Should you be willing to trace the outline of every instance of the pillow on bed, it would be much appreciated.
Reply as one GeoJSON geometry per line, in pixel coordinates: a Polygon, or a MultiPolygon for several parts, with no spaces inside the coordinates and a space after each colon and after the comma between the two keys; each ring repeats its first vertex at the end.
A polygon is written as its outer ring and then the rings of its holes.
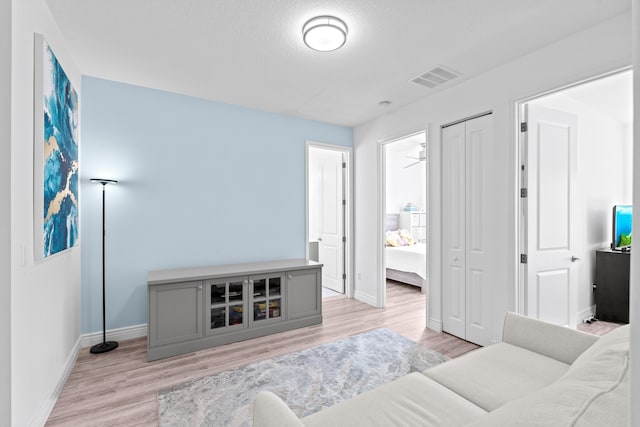
{"type": "Polygon", "coordinates": [[[400,245],[399,244],[400,237],[397,231],[386,230],[386,238],[385,240],[386,246],[396,247],[400,245]]]}
{"type": "Polygon", "coordinates": [[[408,231],[403,229],[401,229],[392,231],[388,230],[386,232],[386,246],[398,247],[401,246],[409,246],[415,244],[415,242],[412,237],[408,231]]]}

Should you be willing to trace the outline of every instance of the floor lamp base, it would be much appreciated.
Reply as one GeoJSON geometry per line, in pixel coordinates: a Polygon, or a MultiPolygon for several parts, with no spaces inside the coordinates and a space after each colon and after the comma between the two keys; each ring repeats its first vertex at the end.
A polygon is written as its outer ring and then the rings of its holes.
{"type": "Polygon", "coordinates": [[[98,354],[108,352],[118,347],[118,342],[112,341],[107,341],[95,345],[91,347],[90,352],[90,353],[94,354],[98,354]]]}

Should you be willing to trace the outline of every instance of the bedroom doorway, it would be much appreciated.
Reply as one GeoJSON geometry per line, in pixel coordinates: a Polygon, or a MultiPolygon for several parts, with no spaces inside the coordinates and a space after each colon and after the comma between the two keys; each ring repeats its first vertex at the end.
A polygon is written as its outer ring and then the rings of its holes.
{"type": "Polygon", "coordinates": [[[608,251],[612,243],[612,208],[616,205],[630,205],[632,201],[633,114],[632,103],[632,71],[628,69],[587,80],[525,99],[516,103],[518,121],[517,130],[519,137],[517,170],[520,195],[517,214],[518,234],[518,286],[516,290],[518,311],[528,316],[571,327],[598,315],[596,303],[597,273],[596,252],[608,251]]]}
{"type": "Polygon", "coordinates": [[[381,259],[383,292],[381,300],[386,304],[386,284],[388,280],[416,289],[417,296],[426,294],[428,233],[427,186],[427,131],[421,131],[403,137],[383,142],[381,146],[381,205],[379,209],[382,214],[383,224],[381,248],[383,253],[381,259]]]}
{"type": "Polygon", "coordinates": [[[351,255],[350,221],[352,211],[350,199],[351,177],[351,150],[344,147],[312,142],[307,142],[306,149],[307,180],[306,187],[307,198],[306,219],[306,237],[307,259],[323,263],[322,275],[323,297],[344,295],[351,297],[352,283],[350,271],[351,255]]]}

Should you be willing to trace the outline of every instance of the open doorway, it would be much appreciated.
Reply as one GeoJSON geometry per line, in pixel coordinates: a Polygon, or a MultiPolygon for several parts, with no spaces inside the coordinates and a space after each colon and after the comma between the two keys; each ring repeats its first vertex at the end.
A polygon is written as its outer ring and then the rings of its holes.
{"type": "Polygon", "coordinates": [[[351,214],[350,191],[351,179],[350,175],[351,153],[350,149],[343,147],[311,142],[307,142],[306,150],[307,160],[307,228],[306,232],[307,258],[323,264],[322,275],[323,297],[327,297],[344,295],[351,297],[351,275],[350,222],[351,214]]]}
{"type": "MultiPolygon", "coordinates": [[[[618,205],[632,205],[632,153],[633,147],[632,70],[625,70],[523,100],[517,103],[519,135],[518,162],[520,189],[518,216],[520,260],[518,292],[518,311],[529,316],[572,327],[594,317],[609,321],[602,298],[606,293],[600,276],[604,268],[601,255],[610,251],[612,243],[612,207],[618,205]]],[[[629,254],[614,251],[623,265],[629,254]]],[[[626,309],[628,314],[628,275],[626,279],[626,309]]]]}
{"type": "MultiPolygon", "coordinates": [[[[381,243],[382,249],[383,284],[392,283],[414,288],[418,298],[421,294],[426,294],[427,286],[428,211],[427,206],[427,131],[416,133],[382,143],[381,148],[382,160],[381,164],[382,192],[380,210],[383,214],[383,229],[384,242],[381,243]]],[[[382,301],[386,302],[386,293],[384,291],[382,301]]]]}

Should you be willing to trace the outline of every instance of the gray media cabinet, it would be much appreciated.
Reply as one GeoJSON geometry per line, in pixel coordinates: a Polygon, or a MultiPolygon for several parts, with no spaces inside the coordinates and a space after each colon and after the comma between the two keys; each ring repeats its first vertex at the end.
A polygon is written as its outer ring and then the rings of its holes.
{"type": "Polygon", "coordinates": [[[321,323],[322,319],[321,288],[321,264],[310,260],[297,259],[291,260],[154,271],[148,273],[148,350],[147,357],[150,361],[220,345],[321,323]]]}

